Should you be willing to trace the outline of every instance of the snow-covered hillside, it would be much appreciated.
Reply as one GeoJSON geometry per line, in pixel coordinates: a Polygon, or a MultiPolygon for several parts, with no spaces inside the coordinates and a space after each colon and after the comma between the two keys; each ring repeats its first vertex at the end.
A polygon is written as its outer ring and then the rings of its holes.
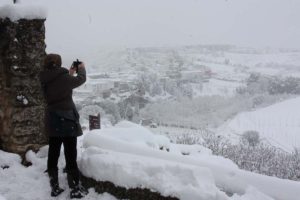
{"type": "Polygon", "coordinates": [[[293,99],[288,100],[272,105],[268,107],[256,110],[256,111],[240,113],[234,119],[230,120],[221,127],[219,131],[221,135],[222,133],[230,137],[228,138],[236,138],[237,134],[239,136],[245,132],[253,130],[259,132],[261,139],[271,144],[284,150],[289,152],[294,150],[294,148],[299,148],[300,146],[300,98],[298,97],[293,99]]]}

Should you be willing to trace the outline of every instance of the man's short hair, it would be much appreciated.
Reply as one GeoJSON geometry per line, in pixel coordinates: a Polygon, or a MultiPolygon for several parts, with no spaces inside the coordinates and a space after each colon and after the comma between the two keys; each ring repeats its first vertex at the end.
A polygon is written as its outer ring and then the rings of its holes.
{"type": "Polygon", "coordinates": [[[47,54],[47,55],[44,61],[44,67],[45,69],[49,69],[49,70],[61,67],[62,63],[61,56],[57,54],[47,54]]]}

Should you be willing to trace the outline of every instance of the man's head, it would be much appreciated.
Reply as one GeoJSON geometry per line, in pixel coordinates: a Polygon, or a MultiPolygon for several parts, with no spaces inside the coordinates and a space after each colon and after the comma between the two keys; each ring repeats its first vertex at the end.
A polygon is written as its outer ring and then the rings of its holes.
{"type": "Polygon", "coordinates": [[[44,69],[46,69],[50,70],[55,69],[61,67],[62,63],[61,56],[57,54],[47,54],[47,55],[44,62],[44,69]]]}

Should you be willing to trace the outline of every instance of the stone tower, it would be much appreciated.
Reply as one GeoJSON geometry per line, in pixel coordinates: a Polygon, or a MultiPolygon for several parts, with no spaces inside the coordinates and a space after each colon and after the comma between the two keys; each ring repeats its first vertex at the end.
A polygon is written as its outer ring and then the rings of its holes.
{"type": "Polygon", "coordinates": [[[45,19],[26,19],[24,18],[11,20],[9,17],[0,16],[0,149],[22,155],[29,149],[36,150],[47,143],[47,138],[44,133],[44,125],[43,121],[44,113],[44,101],[39,80],[39,73],[43,65],[43,61],[45,57],[45,28],[44,23],[45,19]]]}

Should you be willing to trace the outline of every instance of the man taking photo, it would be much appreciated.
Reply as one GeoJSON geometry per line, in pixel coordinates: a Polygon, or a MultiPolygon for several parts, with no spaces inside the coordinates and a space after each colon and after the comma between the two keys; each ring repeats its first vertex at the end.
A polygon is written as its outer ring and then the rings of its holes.
{"type": "Polygon", "coordinates": [[[61,67],[62,63],[61,56],[57,54],[48,54],[45,59],[44,64],[44,69],[40,74],[40,79],[44,92],[46,102],[45,123],[46,134],[49,136],[49,146],[47,166],[47,171],[49,176],[51,189],[51,196],[57,196],[65,190],[59,187],[58,176],[58,161],[60,154],[61,145],[63,144],[66,163],[66,167],[68,183],[71,190],[70,195],[71,198],[82,198],[85,192],[80,185],[79,175],[80,176],[77,164],[77,137],[83,134],[79,121],[79,115],[72,98],[72,90],[83,84],[86,80],[86,73],[84,63],[77,61],[76,60],[68,71],[66,68],[61,67]],[[77,72],[77,76],[73,75],[77,72]]]}

